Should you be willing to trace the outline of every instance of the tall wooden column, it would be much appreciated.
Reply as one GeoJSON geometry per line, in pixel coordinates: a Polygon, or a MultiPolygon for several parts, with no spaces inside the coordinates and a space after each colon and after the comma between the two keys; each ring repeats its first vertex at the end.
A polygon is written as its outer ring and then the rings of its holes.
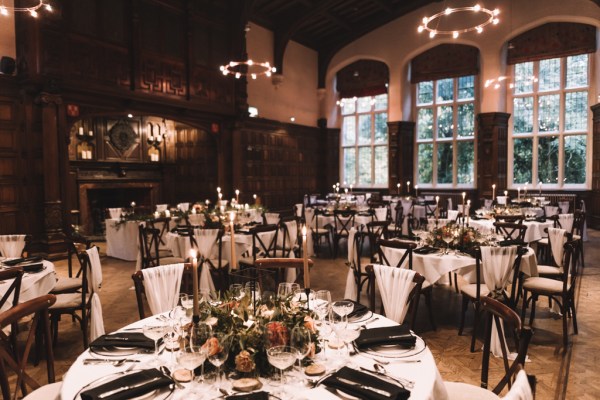
{"type": "Polygon", "coordinates": [[[478,145],[477,176],[477,187],[479,190],[479,197],[483,197],[491,198],[492,194],[492,185],[496,184],[496,195],[501,194],[507,187],[507,164],[508,132],[508,122],[511,114],[499,112],[493,112],[491,113],[482,113],[477,115],[478,129],[477,133],[478,145]]]}
{"type": "Polygon", "coordinates": [[[414,178],[414,153],[415,131],[415,123],[411,121],[396,121],[392,122],[388,122],[389,151],[388,190],[394,194],[397,192],[397,184],[401,182],[403,191],[406,187],[406,181],[411,181],[411,185],[415,185],[414,178]]]}
{"type": "Polygon", "coordinates": [[[327,121],[324,117],[317,121],[317,124],[323,134],[323,141],[327,150],[326,155],[325,163],[322,167],[327,171],[323,174],[326,180],[324,183],[322,179],[319,180],[320,191],[324,193],[330,193],[332,190],[332,185],[340,181],[340,129],[336,128],[327,128],[327,121]]]}
{"type": "Polygon", "coordinates": [[[45,250],[50,256],[64,253],[65,249],[64,218],[65,213],[62,201],[62,189],[66,176],[61,175],[61,157],[67,157],[66,153],[61,149],[64,145],[64,139],[61,135],[61,120],[62,97],[57,94],[42,92],[34,101],[41,109],[44,179],[44,222],[45,236],[43,240],[46,248],[45,250]]]}
{"type": "Polygon", "coordinates": [[[593,126],[592,130],[593,138],[592,173],[592,183],[591,204],[587,204],[587,219],[591,227],[597,229],[600,225],[600,103],[591,107],[593,118],[593,126]]]}

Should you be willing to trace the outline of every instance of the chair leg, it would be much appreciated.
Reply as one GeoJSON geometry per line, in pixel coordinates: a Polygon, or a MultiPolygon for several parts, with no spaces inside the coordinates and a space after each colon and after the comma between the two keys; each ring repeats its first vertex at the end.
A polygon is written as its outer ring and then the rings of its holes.
{"type": "Polygon", "coordinates": [[[531,302],[531,309],[529,326],[534,326],[532,325],[535,318],[535,311],[536,301],[538,296],[536,294],[532,293],[531,302]]]}
{"type": "Polygon", "coordinates": [[[455,271],[454,274],[454,284],[456,293],[459,293],[460,292],[458,284],[457,279],[458,274],[455,271]]]}
{"type": "Polygon", "coordinates": [[[572,298],[570,298],[569,301],[569,308],[571,309],[572,317],[573,322],[574,334],[578,334],[578,328],[577,324],[576,311],[574,302],[572,298]]]}
{"type": "Polygon", "coordinates": [[[437,329],[434,319],[432,307],[432,292],[433,291],[429,290],[422,294],[424,294],[426,306],[428,310],[428,314],[429,316],[430,322],[434,331],[438,330],[437,329]]]}
{"type": "Polygon", "coordinates": [[[523,321],[525,320],[527,305],[528,301],[527,296],[527,292],[524,288],[523,291],[523,300],[521,314],[521,320],[523,321]]]}
{"type": "Polygon", "coordinates": [[[89,321],[88,314],[85,309],[83,310],[82,311],[82,317],[80,322],[81,324],[83,338],[83,342],[84,350],[88,348],[89,346],[89,342],[88,344],[89,338],[88,329],[89,321]]]}
{"type": "Polygon", "coordinates": [[[474,312],[474,321],[472,334],[470,351],[475,353],[475,344],[479,321],[479,301],[476,300],[474,303],[475,307],[474,312]]]}
{"type": "Polygon", "coordinates": [[[458,335],[461,336],[463,332],[465,317],[468,306],[469,300],[469,298],[463,294],[462,297],[462,301],[461,318],[459,328],[458,335]]]}
{"type": "Polygon", "coordinates": [[[564,298],[562,303],[563,303],[561,307],[563,327],[563,344],[565,349],[567,348],[568,344],[568,311],[569,307],[568,300],[564,298]]]}

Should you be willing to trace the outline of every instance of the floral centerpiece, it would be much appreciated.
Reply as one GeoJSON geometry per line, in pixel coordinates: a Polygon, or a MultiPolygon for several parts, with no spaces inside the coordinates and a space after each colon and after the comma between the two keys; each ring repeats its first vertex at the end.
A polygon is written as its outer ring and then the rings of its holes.
{"type": "Polygon", "coordinates": [[[269,347],[280,345],[290,345],[290,332],[296,327],[304,327],[310,332],[313,349],[312,354],[317,351],[317,335],[311,311],[307,310],[305,302],[298,302],[290,298],[280,302],[272,298],[253,300],[249,295],[238,300],[226,293],[222,302],[210,304],[206,302],[201,303],[200,315],[201,319],[212,325],[213,332],[221,332],[233,337],[233,341],[228,358],[225,364],[226,368],[237,375],[268,376],[272,375],[276,370],[268,362],[266,351],[269,347]]]}
{"type": "Polygon", "coordinates": [[[453,221],[445,225],[431,230],[425,241],[427,245],[434,247],[445,248],[450,248],[462,251],[471,254],[476,247],[487,244],[487,241],[481,233],[475,228],[468,226],[464,226],[453,221]]]}

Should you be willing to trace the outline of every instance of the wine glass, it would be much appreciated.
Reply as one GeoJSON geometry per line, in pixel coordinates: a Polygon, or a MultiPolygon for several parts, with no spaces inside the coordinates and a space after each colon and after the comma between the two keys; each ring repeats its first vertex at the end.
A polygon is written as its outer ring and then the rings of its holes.
{"type": "Polygon", "coordinates": [[[333,311],[343,319],[345,317],[351,313],[354,309],[354,304],[352,301],[348,300],[344,300],[340,301],[337,301],[333,303],[332,307],[333,311]]]}
{"type": "Polygon", "coordinates": [[[154,356],[150,364],[154,366],[158,366],[161,365],[158,355],[158,342],[167,332],[167,326],[165,323],[158,321],[154,321],[143,326],[143,334],[154,341],[155,347],[154,356]]]}
{"type": "Polygon", "coordinates": [[[446,227],[442,229],[442,239],[446,244],[446,248],[444,253],[443,254],[445,255],[449,253],[449,248],[450,244],[454,239],[454,235],[452,230],[446,227]]]}
{"type": "Polygon", "coordinates": [[[251,304],[253,305],[258,301],[261,299],[261,289],[258,281],[248,281],[247,283],[246,281],[244,292],[248,295],[249,295],[251,300],[251,304]]]}
{"type": "Polygon", "coordinates": [[[283,301],[293,294],[295,290],[299,289],[300,287],[298,283],[281,282],[278,286],[278,297],[280,301],[283,301]]]}
{"type": "Polygon", "coordinates": [[[184,341],[184,344],[180,352],[177,357],[177,361],[181,366],[190,371],[191,375],[191,386],[190,384],[191,393],[196,393],[197,385],[195,381],[195,369],[202,366],[200,375],[200,379],[203,379],[203,366],[208,354],[207,340],[211,339],[212,330],[210,326],[204,323],[199,323],[197,324],[192,324],[187,336],[184,341]]]}
{"type": "Polygon", "coordinates": [[[346,323],[347,324],[342,324],[338,325],[338,329],[336,332],[336,334],[340,340],[344,343],[346,350],[346,354],[348,358],[350,354],[350,349],[349,344],[356,340],[360,335],[361,328],[359,326],[346,323]]]}
{"type": "Polygon", "coordinates": [[[231,284],[229,287],[229,291],[230,291],[232,296],[237,300],[240,300],[245,296],[244,287],[242,284],[231,284]]]}
{"type": "Polygon", "coordinates": [[[280,379],[278,383],[271,383],[275,385],[283,386],[284,382],[283,374],[283,370],[286,369],[294,364],[297,358],[297,351],[295,348],[288,346],[276,346],[267,349],[267,355],[269,363],[276,368],[280,370],[280,379]]]}
{"type": "Polygon", "coordinates": [[[297,350],[297,356],[299,372],[299,376],[302,376],[302,361],[305,357],[309,355],[312,349],[311,333],[306,327],[302,326],[296,326],[291,330],[290,335],[290,345],[297,350]]]}
{"type": "Polygon", "coordinates": [[[193,305],[193,295],[191,295],[184,293],[180,293],[179,297],[181,306],[186,310],[186,315],[190,316],[193,313],[191,312],[193,305]]]}
{"type": "Polygon", "coordinates": [[[229,355],[230,348],[233,341],[233,336],[222,333],[213,333],[212,337],[208,340],[207,345],[208,358],[209,362],[217,368],[217,378],[216,385],[217,389],[222,389],[221,367],[226,361],[229,355]]]}
{"type": "Polygon", "coordinates": [[[298,308],[304,304],[307,307],[314,307],[315,296],[315,292],[312,290],[309,291],[308,298],[305,289],[296,289],[292,298],[292,306],[298,308]]]}

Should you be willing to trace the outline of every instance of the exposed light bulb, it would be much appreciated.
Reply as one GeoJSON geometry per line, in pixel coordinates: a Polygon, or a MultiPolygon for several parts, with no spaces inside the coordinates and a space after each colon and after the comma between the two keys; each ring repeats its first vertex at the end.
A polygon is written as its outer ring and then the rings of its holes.
{"type": "Polygon", "coordinates": [[[424,28],[422,25],[419,25],[418,30],[419,33],[423,32],[424,28]]]}
{"type": "Polygon", "coordinates": [[[477,26],[476,29],[477,33],[481,33],[483,32],[483,28],[481,26],[477,26]]]}
{"type": "Polygon", "coordinates": [[[37,11],[33,10],[31,10],[29,11],[31,16],[35,18],[37,18],[38,14],[37,11]]]}
{"type": "Polygon", "coordinates": [[[247,62],[248,65],[251,66],[253,65],[253,60],[249,59],[247,62]]]}
{"type": "Polygon", "coordinates": [[[454,31],[452,35],[453,38],[455,39],[459,37],[459,33],[456,31],[454,31]]]}
{"type": "Polygon", "coordinates": [[[277,69],[276,67],[272,67],[271,70],[271,72],[276,73],[277,69]]]}
{"type": "Polygon", "coordinates": [[[53,10],[52,6],[49,4],[45,4],[45,9],[50,12],[54,11],[53,10]]]}
{"type": "Polygon", "coordinates": [[[223,69],[222,72],[224,76],[225,74],[225,77],[228,73],[227,70],[223,69]]]}
{"type": "Polygon", "coordinates": [[[498,18],[495,18],[495,20],[494,18],[492,22],[495,26],[496,25],[499,23],[499,19],[498,18]]]}
{"type": "Polygon", "coordinates": [[[492,82],[492,81],[488,79],[488,80],[485,81],[484,87],[486,87],[486,88],[490,86],[492,82]]]}
{"type": "Polygon", "coordinates": [[[5,6],[0,6],[0,14],[6,16],[10,15],[9,14],[5,6]]]}
{"type": "Polygon", "coordinates": [[[430,38],[434,38],[436,35],[436,31],[434,30],[430,32],[429,35],[430,38]]]}
{"type": "Polygon", "coordinates": [[[252,72],[251,77],[254,81],[255,80],[257,79],[257,75],[253,73],[252,72]]]}
{"type": "Polygon", "coordinates": [[[449,7],[445,9],[445,15],[448,15],[452,13],[452,9],[449,7]]]}
{"type": "Polygon", "coordinates": [[[494,85],[494,89],[499,89],[500,87],[500,83],[499,85],[498,83],[494,85]]]}
{"type": "Polygon", "coordinates": [[[264,74],[268,77],[272,77],[270,76],[272,75],[270,71],[268,71],[264,74]]]}
{"type": "Polygon", "coordinates": [[[474,11],[475,11],[479,12],[481,8],[482,7],[478,4],[477,4],[473,7],[474,11]]]}
{"type": "Polygon", "coordinates": [[[241,77],[241,73],[237,72],[236,71],[235,78],[238,79],[241,77]]]}
{"type": "Polygon", "coordinates": [[[422,20],[423,24],[426,25],[427,25],[428,21],[428,17],[424,17],[422,20]]]}
{"type": "Polygon", "coordinates": [[[493,11],[493,15],[496,16],[500,13],[499,9],[494,9],[493,11]]]}

